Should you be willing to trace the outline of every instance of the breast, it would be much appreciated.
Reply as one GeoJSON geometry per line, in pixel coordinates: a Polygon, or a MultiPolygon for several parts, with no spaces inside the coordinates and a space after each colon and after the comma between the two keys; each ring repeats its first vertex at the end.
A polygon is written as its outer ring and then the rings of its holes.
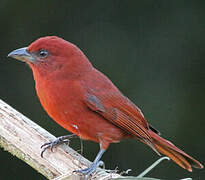
{"type": "MultiPolygon", "coordinates": [[[[57,82],[49,81],[45,81],[40,83],[36,83],[36,90],[41,103],[43,107],[50,117],[60,125],[67,130],[72,133],[76,134],[83,139],[91,140],[99,143],[102,139],[110,143],[113,142],[118,142],[122,139],[128,136],[128,134],[105,119],[100,115],[92,111],[85,105],[84,100],[84,96],[87,90],[82,84],[83,80],[81,81],[76,81],[62,80],[57,82]]],[[[92,88],[95,89],[95,87],[92,88]]]]}
{"type": "Polygon", "coordinates": [[[45,82],[36,83],[36,88],[37,94],[41,103],[43,107],[50,117],[58,123],[65,128],[65,125],[67,128],[68,124],[72,124],[79,115],[83,110],[83,108],[80,95],[80,89],[75,86],[77,85],[73,82],[65,81],[51,82],[53,81],[43,81],[45,82]]]}

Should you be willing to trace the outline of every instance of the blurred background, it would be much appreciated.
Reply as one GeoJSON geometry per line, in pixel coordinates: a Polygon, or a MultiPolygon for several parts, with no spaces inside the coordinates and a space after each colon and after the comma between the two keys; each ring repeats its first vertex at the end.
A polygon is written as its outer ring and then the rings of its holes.
{"type": "MultiPolygon", "coordinates": [[[[57,35],[77,45],[88,57],[94,66],[106,74],[118,87],[128,97],[141,108],[148,121],[166,137],[188,153],[205,164],[205,143],[204,139],[205,133],[205,116],[204,112],[205,104],[205,17],[205,1],[201,0],[180,1],[146,0],[141,1],[99,0],[91,0],[87,1],[81,0],[40,0],[30,1],[0,0],[0,7],[1,37],[0,46],[0,98],[56,136],[69,134],[47,116],[40,104],[35,92],[33,79],[31,70],[26,65],[11,58],[7,58],[7,54],[14,49],[27,46],[33,41],[40,37],[48,35],[57,35]]],[[[117,167],[120,171],[132,169],[131,175],[137,175],[152,163],[159,158],[151,149],[141,143],[134,140],[127,140],[120,143],[111,145],[103,157],[107,169],[113,169],[117,167]]],[[[0,149],[0,179],[5,180],[46,179],[23,162],[0,149]]],[[[146,176],[172,180],[191,177],[195,180],[205,179],[204,170],[194,169],[193,173],[187,172],[170,161],[162,163],[146,176]]],[[[84,150],[83,155],[92,161],[99,149],[98,144],[90,142],[83,142],[84,150]]],[[[70,143],[75,150],[80,150],[80,142],[77,138],[70,143]]]]}

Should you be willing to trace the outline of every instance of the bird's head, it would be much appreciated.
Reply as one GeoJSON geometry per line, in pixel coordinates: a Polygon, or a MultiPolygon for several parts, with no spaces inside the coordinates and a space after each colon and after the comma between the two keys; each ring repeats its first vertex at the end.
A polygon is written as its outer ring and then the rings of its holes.
{"type": "Polygon", "coordinates": [[[78,47],[71,43],[61,38],[54,36],[46,36],[48,37],[43,37],[38,39],[32,43],[27,47],[22,48],[15,50],[8,54],[8,56],[27,63],[32,69],[35,77],[35,73],[45,76],[50,74],[51,73],[62,75],[63,73],[67,73],[67,75],[78,75],[92,68],[92,66],[86,57],[83,53],[78,47]]]}

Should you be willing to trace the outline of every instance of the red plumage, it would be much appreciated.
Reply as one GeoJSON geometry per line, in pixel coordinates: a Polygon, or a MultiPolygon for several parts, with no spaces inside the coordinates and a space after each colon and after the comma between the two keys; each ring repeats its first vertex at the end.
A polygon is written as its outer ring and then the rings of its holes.
{"type": "MultiPolygon", "coordinates": [[[[199,168],[203,168],[203,165],[168,141],[164,139],[151,127],[149,125],[139,108],[132,103],[128,98],[124,96],[110,80],[103,74],[93,67],[85,55],[74,45],[58,37],[51,36],[38,39],[29,46],[26,51],[33,59],[32,61],[25,58],[24,60],[28,63],[33,71],[38,96],[42,105],[51,118],[52,118],[60,125],[69,131],[77,135],[83,139],[94,141],[100,144],[101,149],[107,149],[110,143],[114,143],[126,138],[135,138],[148,145],[157,152],[164,154],[169,157],[180,166],[188,171],[192,171],[192,167],[199,168]],[[42,52],[46,53],[47,55],[41,56],[42,52]]],[[[21,60],[23,58],[14,57],[21,60]]]]}

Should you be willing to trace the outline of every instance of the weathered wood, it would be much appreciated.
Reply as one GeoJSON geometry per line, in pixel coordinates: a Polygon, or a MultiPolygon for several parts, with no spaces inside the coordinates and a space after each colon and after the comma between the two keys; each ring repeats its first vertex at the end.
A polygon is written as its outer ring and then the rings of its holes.
{"type": "MultiPolygon", "coordinates": [[[[74,170],[87,167],[91,163],[79,154],[69,147],[65,145],[60,145],[62,146],[54,149],[54,153],[48,150],[44,154],[44,158],[41,158],[40,154],[41,150],[41,145],[45,143],[55,139],[55,136],[54,136],[36,124],[4,102],[0,99],[0,146],[11,153],[24,161],[39,172],[49,179],[61,180],[64,179],[80,179],[80,176],[73,173],[74,170]]],[[[99,169],[93,176],[97,179],[101,179],[105,180],[107,179],[120,177],[120,175],[113,173],[106,173],[103,169],[99,169]]]]}

